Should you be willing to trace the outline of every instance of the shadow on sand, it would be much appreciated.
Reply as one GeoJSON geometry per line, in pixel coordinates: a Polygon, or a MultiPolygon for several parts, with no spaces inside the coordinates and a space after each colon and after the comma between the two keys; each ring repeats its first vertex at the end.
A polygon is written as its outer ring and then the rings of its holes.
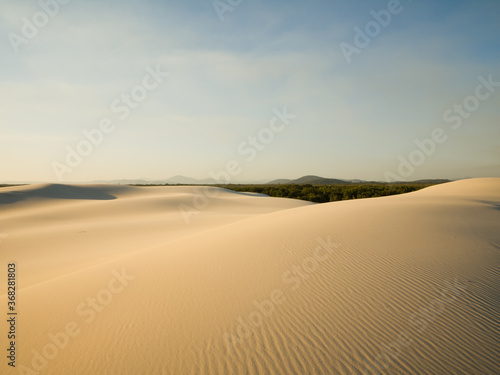
{"type": "Polygon", "coordinates": [[[55,184],[48,184],[25,191],[3,192],[0,189],[0,205],[20,202],[28,199],[33,200],[42,198],[53,199],[78,200],[111,200],[116,199],[116,196],[112,195],[105,191],[105,188],[92,186],[87,187],[55,184]]]}
{"type": "Polygon", "coordinates": [[[496,202],[480,200],[477,200],[477,202],[478,202],[490,205],[494,207],[495,209],[500,210],[500,202],[496,202]]]}

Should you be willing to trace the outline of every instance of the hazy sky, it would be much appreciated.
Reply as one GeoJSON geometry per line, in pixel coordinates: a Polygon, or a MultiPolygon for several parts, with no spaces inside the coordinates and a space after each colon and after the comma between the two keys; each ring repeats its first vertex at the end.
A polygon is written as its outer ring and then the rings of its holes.
{"type": "Polygon", "coordinates": [[[409,180],[424,178],[500,177],[500,82],[500,33],[500,2],[496,0],[462,1],[408,0],[374,1],[206,0],[146,1],[49,0],[35,1],[1,0],[0,5],[0,181],[85,181],[97,179],[133,178],[160,179],[179,174],[202,179],[227,168],[229,161],[233,181],[295,178],[309,173],[327,177],[383,180],[393,175],[409,180]],[[94,145],[83,134],[84,129],[94,135],[94,145]]]}

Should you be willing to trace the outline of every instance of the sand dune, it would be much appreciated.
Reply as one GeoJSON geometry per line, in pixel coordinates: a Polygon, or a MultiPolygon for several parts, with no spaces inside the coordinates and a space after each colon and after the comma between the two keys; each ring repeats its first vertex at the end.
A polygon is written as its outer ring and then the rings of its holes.
{"type": "MultiPolygon", "coordinates": [[[[250,194],[242,194],[223,189],[212,189],[208,191],[193,187],[139,187],[100,185],[82,185],[78,186],[43,184],[4,189],[0,190],[0,231],[9,234],[9,241],[5,241],[2,247],[2,255],[16,254],[16,261],[22,264],[25,270],[22,285],[26,286],[87,267],[124,254],[167,242],[172,239],[186,236],[253,216],[311,204],[302,201],[264,197],[257,200],[250,194]],[[200,206],[204,199],[209,200],[206,207],[200,206]]],[[[1,256],[3,262],[6,256],[1,256]]]]}
{"type": "MultiPolygon", "coordinates": [[[[193,187],[150,187],[33,185],[0,190],[0,231],[6,235],[0,244],[2,265],[16,260],[20,287],[16,370],[1,364],[6,374],[442,374],[498,374],[500,346],[500,179],[474,179],[439,185],[405,195],[320,204],[235,193],[221,189],[203,205],[205,194],[193,187]],[[193,206],[195,201],[200,209],[187,220],[178,208],[193,206]]],[[[0,280],[6,280],[6,267],[1,267],[0,280]]],[[[0,304],[7,306],[7,295],[2,294],[0,304]]],[[[8,348],[6,335],[2,334],[2,347],[8,348]]]]}

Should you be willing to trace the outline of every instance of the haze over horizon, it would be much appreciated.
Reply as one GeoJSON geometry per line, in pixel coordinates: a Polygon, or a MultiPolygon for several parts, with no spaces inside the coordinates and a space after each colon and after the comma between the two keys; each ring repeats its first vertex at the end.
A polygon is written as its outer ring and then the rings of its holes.
{"type": "MultiPolygon", "coordinates": [[[[187,176],[177,175],[166,178],[154,179],[140,178],[118,179],[103,179],[83,181],[73,181],[67,184],[131,184],[131,185],[144,183],[174,185],[204,185],[237,184],[260,184],[264,185],[269,184],[298,184],[303,185],[307,184],[320,185],[335,185],[337,181],[342,181],[354,183],[360,182],[365,183],[373,182],[380,183],[394,181],[387,181],[381,180],[375,181],[356,179],[339,179],[332,177],[327,177],[311,175],[307,175],[296,178],[278,178],[271,180],[267,179],[263,180],[240,180],[236,178],[232,178],[228,181],[221,179],[218,180],[211,178],[198,179],[187,176]],[[323,183],[319,181],[326,181],[323,183]]],[[[57,185],[67,183],[63,181],[53,182],[26,180],[21,180],[17,181],[1,181],[5,184],[18,184],[22,185],[27,184],[53,184],[57,185]]],[[[429,181],[444,181],[448,182],[461,180],[472,179],[469,177],[449,179],[423,179],[408,181],[406,182],[429,181]]]]}
{"type": "Polygon", "coordinates": [[[0,181],[76,182],[98,180],[129,179],[159,180],[178,175],[202,179],[224,171],[235,181],[293,178],[311,174],[325,177],[382,181],[393,175],[405,180],[435,178],[500,177],[500,3],[494,0],[441,2],[400,0],[364,2],[314,1],[243,1],[221,7],[218,1],[113,1],[43,0],[0,3],[0,89],[2,128],[0,135],[0,181]]]}

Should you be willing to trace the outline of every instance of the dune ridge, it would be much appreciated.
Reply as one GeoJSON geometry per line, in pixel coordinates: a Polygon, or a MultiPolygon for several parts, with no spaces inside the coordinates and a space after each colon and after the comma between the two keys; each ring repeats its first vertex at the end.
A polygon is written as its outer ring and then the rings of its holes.
{"type": "MultiPolygon", "coordinates": [[[[190,187],[128,188],[93,186],[86,194],[93,199],[82,200],[70,197],[80,188],[57,186],[18,187],[0,191],[0,224],[9,237],[2,242],[2,261],[14,258],[29,277],[20,272],[20,327],[19,364],[41,374],[427,374],[500,374],[497,357],[500,350],[499,304],[500,258],[500,179],[473,179],[439,185],[405,195],[319,204],[257,196],[249,196],[223,191],[187,225],[178,210],[179,204],[189,204],[197,193],[190,187]],[[25,195],[22,200],[2,206],[2,194],[14,194],[18,191],[25,195]],[[51,359],[51,335],[64,339],[51,359]],[[79,230],[93,231],[93,238],[78,243],[79,230]],[[59,197],[47,196],[46,191],[56,191],[59,197]],[[110,195],[116,199],[98,199],[110,195]]],[[[1,295],[0,303],[6,304],[6,294],[1,295]]]]}

